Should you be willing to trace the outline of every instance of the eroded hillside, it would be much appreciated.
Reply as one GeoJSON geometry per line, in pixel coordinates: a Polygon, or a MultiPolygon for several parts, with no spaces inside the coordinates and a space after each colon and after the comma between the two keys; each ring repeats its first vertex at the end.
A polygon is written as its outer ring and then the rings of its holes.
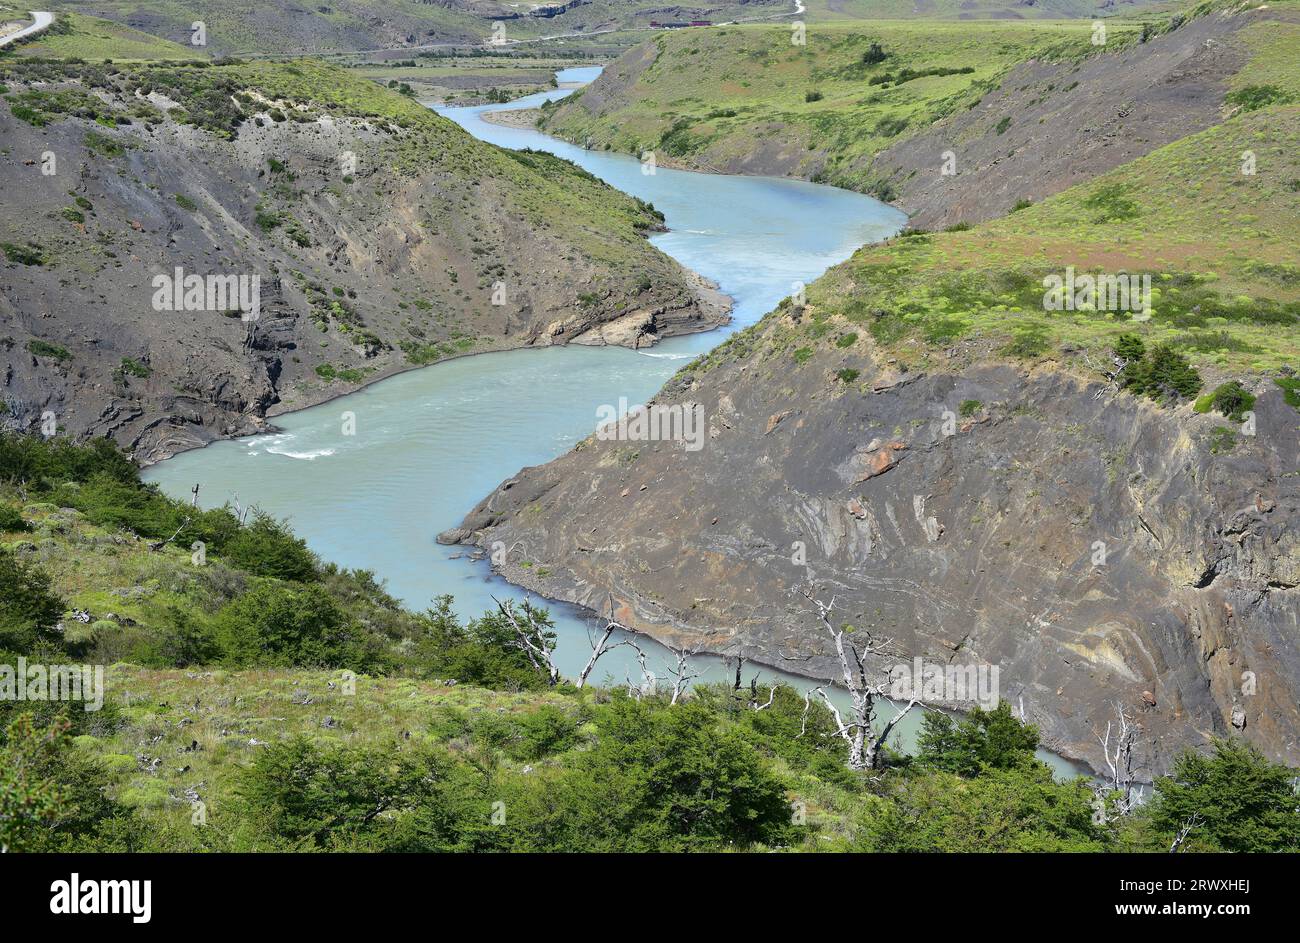
{"type": "Polygon", "coordinates": [[[1300,96],[1294,69],[1286,68],[1300,39],[1300,12],[1290,3],[1255,6],[1205,4],[1186,13],[1105,20],[1100,35],[1091,21],[1020,21],[981,25],[941,22],[810,23],[803,38],[793,35],[789,26],[749,26],[658,36],[629,51],[586,90],[538,114],[542,129],[592,147],[656,155],[656,161],[715,172],[794,176],[867,192],[908,211],[917,227],[932,228],[1002,216],[1021,200],[1038,200],[1218,122],[1237,105],[1227,97],[1261,84],[1292,100],[1300,96]]]}
{"type": "Polygon", "coordinates": [[[567,163],[543,154],[506,152],[481,142],[411,100],[341,70],[306,61],[277,65],[174,63],[123,65],[11,59],[2,65],[0,184],[6,198],[0,218],[0,303],[9,427],[36,430],[51,422],[70,435],[110,435],[148,461],[219,437],[256,430],[267,414],[311,404],[391,372],[470,352],[568,341],[643,345],[665,335],[711,327],[726,319],[722,304],[689,273],[648,245],[643,234],[661,225],[658,214],[567,163]],[[214,296],[212,279],[241,279],[214,296]],[[180,289],[201,278],[205,288],[193,297],[180,289]]]}
{"type": "Polygon", "coordinates": [[[1295,242],[1300,226],[1300,106],[1275,106],[1252,111],[991,224],[951,233],[910,235],[860,251],[808,290],[677,375],[655,403],[698,405],[708,418],[708,441],[698,452],[671,441],[589,439],[556,463],[524,470],[487,497],[447,539],[520,548],[502,569],[508,577],[545,595],[599,607],[612,591],[624,621],[655,636],[750,657],[813,676],[835,676],[815,614],[797,591],[813,584],[847,624],[868,625],[896,639],[898,657],[1001,666],[1002,694],[1043,729],[1048,744],[1100,766],[1098,736],[1118,703],[1140,714],[1148,769],[1161,772],[1178,747],[1235,731],[1293,763],[1300,754],[1299,547],[1297,326],[1300,318],[1295,242]],[[1149,308],[1047,310],[1043,279],[1070,266],[1083,273],[1133,272],[1152,276],[1149,308]],[[1244,151],[1257,157],[1250,174],[1241,170],[1244,151]]]}

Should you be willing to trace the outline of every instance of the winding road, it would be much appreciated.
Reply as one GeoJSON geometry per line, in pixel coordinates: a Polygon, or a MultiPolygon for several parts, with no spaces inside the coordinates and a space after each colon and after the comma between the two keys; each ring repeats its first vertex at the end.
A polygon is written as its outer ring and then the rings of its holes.
{"type": "Polygon", "coordinates": [[[29,26],[8,35],[0,38],[0,48],[4,47],[43,31],[54,22],[54,14],[50,12],[30,11],[34,22],[29,26]]]}

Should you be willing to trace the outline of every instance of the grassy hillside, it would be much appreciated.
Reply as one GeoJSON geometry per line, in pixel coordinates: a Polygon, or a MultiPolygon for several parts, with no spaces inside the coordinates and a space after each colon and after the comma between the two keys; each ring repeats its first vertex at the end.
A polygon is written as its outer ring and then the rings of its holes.
{"type": "MultiPolygon", "coordinates": [[[[592,147],[637,153],[653,149],[660,160],[710,168],[733,168],[766,153],[780,172],[858,189],[871,189],[871,157],[895,141],[975,105],[1013,65],[1040,56],[1081,57],[1093,53],[1090,22],[997,22],[972,27],[962,22],[894,22],[810,24],[805,46],[792,45],[789,26],[753,25],[658,35],[610,66],[597,84],[542,112],[541,128],[573,141],[589,141],[592,147]]],[[[1142,28],[1135,23],[1111,23],[1111,49],[1135,39],[1142,28]]]]}
{"type": "MultiPolygon", "coordinates": [[[[1122,139],[1112,155],[1121,160],[1218,121],[1214,99],[1256,85],[1274,88],[1282,100],[1294,100],[1292,54],[1300,21],[1300,5],[1286,1],[1257,9],[1220,2],[1107,19],[1104,45],[1095,45],[1091,20],[998,20],[973,23],[917,19],[811,22],[803,46],[793,44],[789,25],[758,24],[656,35],[623,56],[586,90],[540,110],[539,127],[577,143],[637,154],[652,150],[660,162],[719,172],[795,176],[871,193],[928,217],[981,201],[978,193],[944,193],[948,183],[931,180],[943,152],[960,152],[968,181],[983,176],[984,201],[1003,198],[1010,167],[1022,181],[1041,182],[1046,193],[1109,168],[1090,140],[1109,133],[1122,139]],[[1004,132],[1032,121],[1066,123],[1052,138],[1004,132]],[[1134,85],[1123,86],[1119,74],[1141,76],[1134,85]],[[1022,155],[1029,167],[1004,163],[1022,155]]],[[[1006,212],[1014,198],[988,212],[971,214],[980,219],[1006,212]]]]}
{"type": "MultiPolygon", "coordinates": [[[[815,350],[851,364],[855,347],[871,339],[917,368],[951,368],[988,355],[1059,360],[1091,374],[1124,334],[1137,335],[1149,346],[1167,344],[1205,372],[1207,384],[1229,377],[1247,378],[1294,369],[1300,360],[1300,279],[1295,250],[1300,230],[1300,106],[1281,105],[1244,113],[1216,127],[1167,146],[1106,175],[987,224],[946,232],[909,234],[865,249],[809,287],[810,316],[794,327],[786,319],[788,304],[752,331],[768,338],[764,356],[792,357],[795,364],[813,361],[815,350]],[[1152,281],[1152,305],[1148,320],[1135,311],[1044,311],[1044,275],[1062,274],[1067,265],[1080,272],[1148,273],[1152,281]],[[1241,174],[1242,151],[1256,153],[1256,174],[1241,174]]],[[[714,351],[702,363],[755,353],[742,335],[714,351]]]]}
{"type": "Polygon", "coordinates": [[[1094,819],[1094,792],[1084,780],[1058,784],[1033,756],[1038,734],[1002,707],[958,722],[932,713],[917,758],[894,757],[883,776],[850,772],[829,713],[791,692],[703,687],[673,705],[666,696],[555,685],[527,662],[499,615],[461,625],[442,603],[423,615],[400,610],[368,573],[340,571],[315,560],[285,527],[260,517],[244,525],[227,509],[198,513],[139,484],[133,468],[102,441],[91,447],[5,437],[0,446],[0,663],[107,664],[104,708],[86,712],[80,704],[0,700],[0,846],[12,851],[125,850],[687,851],[691,850],[1032,851],[1164,850],[1190,806],[1207,811],[1195,847],[1231,850],[1294,850],[1300,836],[1288,771],[1240,744],[1219,744],[1212,760],[1189,757],[1143,813],[1094,819]],[[1212,812],[1213,801],[1232,809],[1231,790],[1251,795],[1250,814],[1212,812]],[[196,560],[193,540],[202,537],[212,554],[196,560]]]}
{"type": "Polygon", "coordinates": [[[1031,5],[1013,0],[805,0],[806,19],[812,22],[916,19],[1009,20],[1115,17],[1137,10],[1156,9],[1173,5],[1171,1],[1125,0],[1119,3],[1108,0],[1040,0],[1031,5]]]}
{"type": "Polygon", "coordinates": [[[110,21],[70,11],[60,11],[53,26],[39,36],[20,45],[11,51],[12,55],[60,58],[79,57],[90,60],[112,59],[121,62],[136,61],[201,59],[206,57],[206,51],[175,42],[110,21]]]}
{"type": "Polygon", "coordinates": [[[256,4],[245,0],[93,0],[52,0],[50,10],[75,10],[123,23],[175,42],[188,43],[193,21],[206,23],[208,49],[215,55],[280,54],[298,55],[448,44],[482,44],[492,36],[494,23],[503,23],[507,42],[633,26],[645,27],[652,19],[711,19],[715,21],[788,12],[793,6],[783,0],[711,4],[687,2],[674,7],[670,18],[663,5],[643,0],[592,0],[548,17],[532,5],[522,6],[493,0],[455,0],[436,4],[412,0],[337,0],[327,5],[306,5],[280,0],[256,4]]]}

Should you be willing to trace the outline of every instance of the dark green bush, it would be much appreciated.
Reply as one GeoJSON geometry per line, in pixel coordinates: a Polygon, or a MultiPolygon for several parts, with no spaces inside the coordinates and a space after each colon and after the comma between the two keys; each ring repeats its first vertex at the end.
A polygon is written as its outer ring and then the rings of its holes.
{"type": "Polygon", "coordinates": [[[320,586],[266,582],[227,604],[216,614],[215,639],[221,653],[220,660],[231,668],[284,666],[338,667],[364,671],[369,661],[357,644],[357,634],[347,615],[320,586]]]}
{"type": "Polygon", "coordinates": [[[286,580],[309,582],[318,577],[318,562],[302,539],[295,537],[287,525],[267,515],[258,513],[252,523],[235,531],[229,539],[219,542],[217,549],[230,563],[256,575],[286,580]]]}
{"type": "Polygon", "coordinates": [[[1191,365],[1186,357],[1167,344],[1160,344],[1153,348],[1141,359],[1132,361],[1125,367],[1121,376],[1123,387],[1136,395],[1145,395],[1167,406],[1181,399],[1194,397],[1201,387],[1202,382],[1199,374],[1191,365]]]}
{"type": "Polygon", "coordinates": [[[53,592],[48,576],[36,567],[23,563],[7,550],[0,548],[0,652],[30,653],[39,642],[58,647],[62,640],[54,627],[64,611],[64,604],[53,592]]]}
{"type": "Polygon", "coordinates": [[[30,526],[17,509],[7,505],[0,505],[0,533],[27,532],[31,530],[30,526]]]}
{"type": "Polygon", "coordinates": [[[1229,419],[1239,422],[1244,421],[1244,414],[1253,409],[1256,397],[1244,388],[1239,381],[1233,380],[1217,386],[1211,393],[1197,401],[1196,408],[1198,412],[1207,412],[1212,408],[1229,419]]]}
{"type": "Polygon", "coordinates": [[[71,353],[64,347],[39,340],[31,340],[27,346],[29,351],[33,356],[52,359],[63,362],[73,359],[71,353]]]}

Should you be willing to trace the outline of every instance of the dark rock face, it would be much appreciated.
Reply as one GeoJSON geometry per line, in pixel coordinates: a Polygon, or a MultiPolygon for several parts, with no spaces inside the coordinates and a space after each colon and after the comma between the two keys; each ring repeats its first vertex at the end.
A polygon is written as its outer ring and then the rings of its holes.
{"type": "Polygon", "coordinates": [[[1165,771],[1178,747],[1237,731],[1291,764],[1300,760],[1300,588],[1300,480],[1297,450],[1300,416],[1272,389],[1256,403],[1256,433],[1227,454],[1212,454],[1205,439],[1224,420],[1108,393],[1051,369],[1027,375],[1007,365],[988,364],[945,375],[902,375],[888,364],[868,363],[860,387],[837,386],[827,370],[805,369],[772,379],[761,365],[732,362],[694,379],[684,373],[666,389],[662,402],[700,402],[710,419],[705,448],[692,453],[671,442],[587,441],[553,464],[525,469],[486,498],[445,541],[525,546],[533,567],[506,564],[504,575],[547,596],[599,608],[612,591],[628,624],[664,640],[689,641],[819,678],[835,674],[814,617],[795,589],[814,583],[847,623],[872,626],[897,640],[902,662],[916,655],[939,664],[999,666],[1001,694],[1042,728],[1045,744],[1095,765],[1102,763],[1097,738],[1119,702],[1137,714],[1144,731],[1151,774],[1165,771]]]}

